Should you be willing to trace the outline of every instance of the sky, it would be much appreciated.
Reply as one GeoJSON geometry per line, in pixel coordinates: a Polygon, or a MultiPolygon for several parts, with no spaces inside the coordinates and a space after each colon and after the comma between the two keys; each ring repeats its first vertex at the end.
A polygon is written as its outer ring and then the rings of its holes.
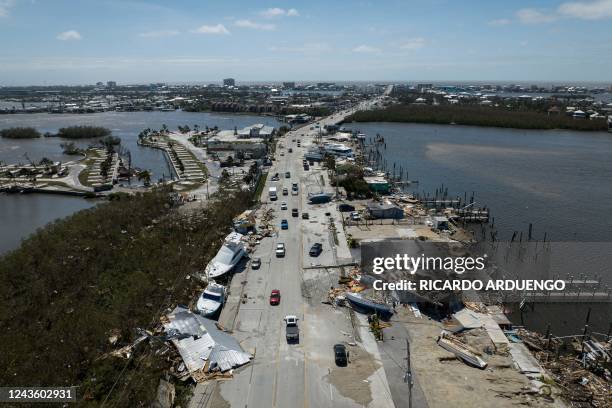
{"type": "Polygon", "coordinates": [[[217,82],[226,77],[233,77],[240,81],[453,81],[593,82],[612,83],[612,0],[529,1],[465,0],[388,0],[366,1],[328,0],[288,1],[150,0],[0,0],[0,85],[34,85],[85,84],[113,80],[121,84],[159,82],[217,82]]]}

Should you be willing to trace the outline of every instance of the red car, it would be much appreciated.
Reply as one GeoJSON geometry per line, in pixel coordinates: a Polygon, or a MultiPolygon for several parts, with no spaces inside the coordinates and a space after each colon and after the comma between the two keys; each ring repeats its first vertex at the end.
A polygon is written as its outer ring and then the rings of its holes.
{"type": "Polygon", "coordinates": [[[279,290],[275,289],[273,290],[272,291],[270,297],[270,305],[279,305],[281,297],[280,292],[279,290]]]}

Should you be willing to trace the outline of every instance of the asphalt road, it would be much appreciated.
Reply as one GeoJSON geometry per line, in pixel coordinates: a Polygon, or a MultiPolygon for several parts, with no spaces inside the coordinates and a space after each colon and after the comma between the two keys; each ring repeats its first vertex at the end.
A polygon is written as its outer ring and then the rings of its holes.
{"type": "MultiPolygon", "coordinates": [[[[274,220],[278,231],[275,237],[263,239],[253,255],[262,258],[262,267],[251,271],[250,266],[233,277],[231,297],[239,296],[244,302],[236,302],[232,309],[227,305],[223,313],[238,313],[233,321],[234,336],[240,341],[244,349],[256,356],[251,363],[235,371],[232,380],[198,386],[190,407],[238,407],[242,408],[299,407],[394,407],[378,347],[365,326],[357,327],[351,322],[349,309],[332,307],[323,303],[330,287],[337,284],[340,269],[331,266],[351,260],[343,233],[339,230],[338,245],[334,243],[334,236],[330,229],[330,223],[341,226],[336,204],[312,205],[307,203],[307,192],[332,191],[325,173],[317,163],[305,172],[302,166],[303,153],[319,131],[307,126],[284,135],[279,142],[274,163],[270,171],[266,187],[262,195],[262,205],[274,209],[274,220]],[[336,368],[332,347],[335,343],[353,344],[370,357],[377,369],[351,384],[337,385],[332,378],[340,378],[354,368],[353,361],[348,367],[336,368]],[[300,337],[299,344],[288,344],[285,338],[284,315],[295,315],[299,317],[300,337]],[[323,244],[323,253],[314,259],[307,252],[315,241],[323,244]],[[274,289],[281,290],[281,303],[277,306],[269,305],[269,294],[274,289]],[[369,394],[358,398],[349,391],[351,387],[369,387],[369,394]],[[292,182],[299,182],[299,194],[282,196],[282,188],[287,187],[291,191],[292,182]],[[286,247],[286,255],[280,259],[274,255],[275,244],[283,242],[286,247]],[[268,201],[268,188],[276,184],[279,194],[278,201],[268,201]],[[289,226],[288,230],[280,230],[281,219],[287,219],[289,226]],[[278,172],[281,180],[272,183],[271,176],[278,172]],[[298,208],[299,216],[294,218],[291,213],[292,208],[298,208]],[[360,342],[355,344],[354,331],[359,331],[360,342]],[[309,220],[303,220],[301,216],[304,211],[309,212],[309,220]],[[282,201],[287,203],[288,210],[280,210],[282,201]],[[301,140],[303,147],[297,148],[297,140],[301,140]],[[290,178],[284,178],[287,171],[291,174],[290,178]]],[[[341,113],[318,122],[322,126],[340,121],[341,113]]]]}

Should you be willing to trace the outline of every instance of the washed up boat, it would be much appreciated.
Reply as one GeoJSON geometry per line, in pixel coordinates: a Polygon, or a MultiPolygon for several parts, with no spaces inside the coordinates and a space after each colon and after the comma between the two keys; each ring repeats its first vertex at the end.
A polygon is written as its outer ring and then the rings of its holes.
{"type": "Polygon", "coordinates": [[[333,195],[334,194],[321,192],[319,193],[311,193],[308,195],[308,199],[311,204],[320,204],[330,202],[333,195]]]}
{"type": "Polygon", "coordinates": [[[225,286],[218,284],[214,282],[210,282],[199,298],[196,304],[196,308],[200,314],[206,317],[210,317],[213,316],[219,312],[225,302],[226,292],[225,286]]]}
{"type": "Polygon", "coordinates": [[[223,245],[214,258],[210,261],[205,270],[205,275],[208,279],[220,277],[233,269],[246,253],[245,244],[243,241],[243,235],[236,232],[231,232],[225,239],[223,245]]]}
{"type": "Polygon", "coordinates": [[[447,332],[443,331],[437,340],[438,345],[469,364],[481,369],[486,369],[487,363],[479,357],[465,344],[453,337],[447,332]]]}
{"type": "Polygon", "coordinates": [[[380,318],[384,320],[388,320],[393,314],[393,309],[389,306],[385,304],[377,303],[372,300],[368,299],[357,293],[353,293],[347,292],[345,295],[346,300],[348,300],[352,307],[359,312],[367,314],[377,314],[380,318]]]}

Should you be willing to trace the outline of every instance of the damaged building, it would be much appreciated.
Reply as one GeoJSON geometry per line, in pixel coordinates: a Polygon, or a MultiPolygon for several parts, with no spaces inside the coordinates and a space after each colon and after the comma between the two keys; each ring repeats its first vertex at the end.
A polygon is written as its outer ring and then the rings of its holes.
{"type": "Polygon", "coordinates": [[[216,371],[223,373],[248,363],[254,356],[245,352],[237,341],[232,336],[218,328],[216,322],[198,315],[183,307],[178,306],[167,316],[167,320],[163,324],[164,329],[179,353],[189,374],[197,381],[216,371]]]}

